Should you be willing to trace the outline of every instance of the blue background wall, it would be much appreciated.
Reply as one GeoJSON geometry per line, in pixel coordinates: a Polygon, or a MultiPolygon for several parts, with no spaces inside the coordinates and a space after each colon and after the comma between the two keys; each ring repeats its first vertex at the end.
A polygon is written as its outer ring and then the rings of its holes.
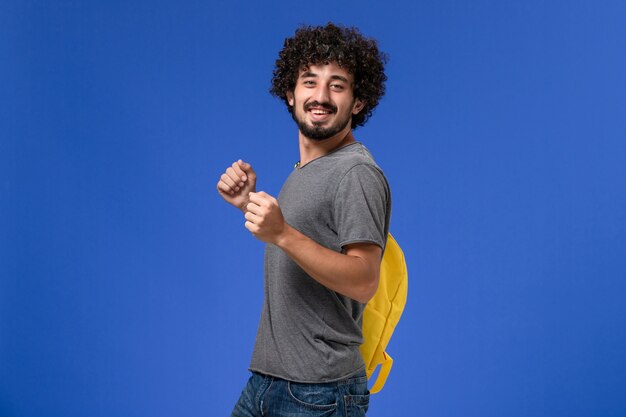
{"type": "Polygon", "coordinates": [[[622,1],[378,1],[316,3],[243,1],[147,2],[30,1],[0,2],[0,416],[227,416],[245,381],[262,297],[262,245],[246,232],[241,214],[220,200],[214,187],[223,168],[240,157],[253,163],[259,176],[259,188],[276,195],[298,156],[296,129],[282,104],[267,93],[274,61],[283,41],[300,23],[323,24],[330,20],[359,27],[390,54],[388,92],[369,124],[355,133],[372,151],[390,179],[394,196],[392,230],[405,250],[411,274],[409,303],[389,349],[397,362],[385,390],[372,400],[371,416],[604,416],[626,416],[626,24],[626,7],[622,1]]]}

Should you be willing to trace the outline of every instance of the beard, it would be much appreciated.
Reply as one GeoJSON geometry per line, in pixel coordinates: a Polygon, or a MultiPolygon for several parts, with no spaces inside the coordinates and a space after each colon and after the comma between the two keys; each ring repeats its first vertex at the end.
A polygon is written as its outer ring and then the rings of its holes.
{"type": "MultiPolygon", "coordinates": [[[[323,127],[323,122],[312,122],[312,125],[308,125],[304,119],[299,118],[294,108],[292,112],[292,117],[296,123],[301,133],[307,138],[318,141],[322,141],[331,138],[340,132],[350,123],[353,115],[349,114],[344,118],[340,118],[334,121],[334,123],[327,127],[323,127]]],[[[322,104],[317,102],[313,102],[304,105],[304,110],[305,114],[311,107],[321,107],[334,113],[337,113],[337,107],[329,103],[322,104]]]]}

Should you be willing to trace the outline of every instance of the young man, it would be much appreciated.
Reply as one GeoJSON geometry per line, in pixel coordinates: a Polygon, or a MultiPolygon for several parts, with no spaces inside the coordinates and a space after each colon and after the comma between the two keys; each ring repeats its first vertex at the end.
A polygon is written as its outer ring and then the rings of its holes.
{"type": "Polygon", "coordinates": [[[256,238],[266,242],[264,302],[250,368],[252,374],[231,416],[362,416],[367,411],[369,399],[363,361],[358,348],[362,342],[361,325],[364,306],[377,289],[381,259],[389,227],[391,197],[386,179],[366,148],[354,138],[352,130],[365,123],[384,93],[384,55],[378,50],[376,41],[363,37],[355,28],[341,28],[330,23],[323,27],[303,27],[297,30],[294,37],[286,39],[274,71],[271,93],[283,100],[298,127],[300,160],[284,185],[277,199],[261,191],[256,193],[256,175],[250,164],[239,160],[226,170],[217,184],[218,191],[227,202],[242,210],[246,219],[245,226],[256,238]]]}

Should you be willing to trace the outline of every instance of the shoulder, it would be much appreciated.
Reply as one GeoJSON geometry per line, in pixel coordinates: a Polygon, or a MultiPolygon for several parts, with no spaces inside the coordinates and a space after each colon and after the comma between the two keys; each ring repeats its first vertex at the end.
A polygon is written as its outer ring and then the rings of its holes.
{"type": "Polygon", "coordinates": [[[341,162],[334,165],[340,167],[335,174],[338,181],[338,194],[345,194],[347,190],[360,190],[359,192],[367,194],[376,194],[386,199],[390,199],[390,191],[388,182],[382,170],[374,160],[368,149],[359,142],[345,149],[347,152],[340,156],[341,162]]]}
{"type": "Polygon", "coordinates": [[[333,154],[331,158],[335,160],[332,165],[339,171],[338,174],[342,177],[350,172],[355,173],[372,173],[384,177],[382,169],[378,166],[369,150],[360,142],[356,142],[352,144],[340,149],[333,154]]]}

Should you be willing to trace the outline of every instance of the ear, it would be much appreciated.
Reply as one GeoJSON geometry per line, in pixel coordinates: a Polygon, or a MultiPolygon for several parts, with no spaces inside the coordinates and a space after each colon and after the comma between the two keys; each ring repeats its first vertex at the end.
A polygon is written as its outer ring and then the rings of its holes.
{"type": "Polygon", "coordinates": [[[287,91],[286,93],[287,101],[289,105],[289,106],[293,107],[294,105],[294,96],[293,91],[287,91]]]}
{"type": "Polygon", "coordinates": [[[353,106],[352,113],[354,115],[358,114],[364,108],[365,104],[364,102],[363,102],[359,99],[355,99],[353,106]]]}

